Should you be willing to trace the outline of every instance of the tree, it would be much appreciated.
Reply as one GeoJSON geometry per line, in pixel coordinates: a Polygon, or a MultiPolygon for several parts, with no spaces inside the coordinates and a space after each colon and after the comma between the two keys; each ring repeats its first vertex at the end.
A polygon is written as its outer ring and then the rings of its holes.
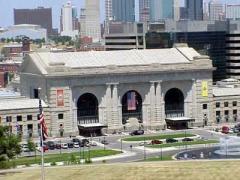
{"type": "Polygon", "coordinates": [[[6,159],[11,159],[15,157],[17,155],[21,153],[20,140],[17,136],[11,133],[8,126],[0,126],[0,157],[7,157],[5,158],[0,158],[0,161],[6,159]]]}

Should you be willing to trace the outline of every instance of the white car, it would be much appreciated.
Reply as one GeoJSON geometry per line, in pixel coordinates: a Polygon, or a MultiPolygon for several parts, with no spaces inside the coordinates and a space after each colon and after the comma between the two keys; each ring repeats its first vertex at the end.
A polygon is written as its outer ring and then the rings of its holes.
{"type": "Polygon", "coordinates": [[[61,143],[61,148],[64,149],[68,149],[68,144],[66,143],[61,143]]]}
{"type": "Polygon", "coordinates": [[[75,142],[74,144],[74,148],[79,148],[80,147],[78,142],[75,142]]]}

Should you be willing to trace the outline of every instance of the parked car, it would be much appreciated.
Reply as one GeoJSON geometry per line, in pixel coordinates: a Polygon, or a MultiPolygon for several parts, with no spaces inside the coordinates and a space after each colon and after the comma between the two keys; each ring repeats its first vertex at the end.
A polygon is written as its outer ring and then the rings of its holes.
{"type": "Polygon", "coordinates": [[[108,145],[109,143],[108,144],[107,140],[102,140],[101,143],[105,145],[108,145]]]}
{"type": "Polygon", "coordinates": [[[239,133],[240,131],[238,128],[234,127],[233,130],[234,133],[239,133]]]}
{"type": "Polygon", "coordinates": [[[80,146],[78,142],[74,142],[74,148],[79,148],[80,146]]]}
{"type": "Polygon", "coordinates": [[[186,138],[182,139],[182,142],[186,142],[195,141],[191,138],[186,138]]]}
{"type": "Polygon", "coordinates": [[[227,134],[228,134],[230,129],[229,128],[228,126],[223,126],[222,129],[222,133],[227,134]]]}
{"type": "Polygon", "coordinates": [[[70,142],[68,144],[68,148],[74,148],[74,143],[70,142]]]}
{"type": "Polygon", "coordinates": [[[48,140],[47,145],[50,150],[54,150],[55,148],[55,143],[53,141],[49,141],[48,140]]]}
{"type": "Polygon", "coordinates": [[[22,144],[21,147],[22,152],[30,152],[29,148],[28,148],[27,144],[22,144]]]}
{"type": "Polygon", "coordinates": [[[171,138],[167,139],[166,138],[166,143],[174,143],[178,142],[178,140],[171,138]]]}
{"type": "Polygon", "coordinates": [[[151,143],[152,145],[157,144],[162,144],[163,142],[159,140],[152,140],[151,143]]]}
{"type": "Polygon", "coordinates": [[[91,146],[97,146],[97,143],[93,141],[92,141],[88,144],[91,146]]]}
{"type": "Polygon", "coordinates": [[[72,141],[74,144],[75,142],[79,143],[79,146],[81,142],[80,139],[76,138],[73,138],[72,141]]]}
{"type": "Polygon", "coordinates": [[[68,144],[66,143],[61,143],[61,148],[64,149],[68,149],[68,144]]]}
{"type": "Polygon", "coordinates": [[[144,130],[135,130],[130,133],[131,136],[138,135],[143,135],[144,134],[144,130]]]}
{"type": "Polygon", "coordinates": [[[55,146],[56,149],[61,149],[61,143],[56,143],[55,146]]]}
{"type": "Polygon", "coordinates": [[[89,146],[89,140],[87,139],[81,139],[81,142],[82,146],[89,146]]]}

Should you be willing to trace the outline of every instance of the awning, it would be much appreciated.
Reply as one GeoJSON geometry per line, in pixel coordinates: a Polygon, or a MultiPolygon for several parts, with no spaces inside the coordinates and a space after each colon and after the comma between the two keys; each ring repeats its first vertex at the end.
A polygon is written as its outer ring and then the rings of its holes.
{"type": "Polygon", "coordinates": [[[188,122],[195,121],[195,119],[186,117],[171,117],[173,118],[168,118],[164,119],[166,120],[167,123],[167,121],[170,122],[170,121],[173,122],[186,122],[187,121],[188,122]]]}
{"type": "Polygon", "coordinates": [[[85,129],[100,128],[105,128],[109,126],[99,123],[93,123],[91,124],[80,124],[77,126],[81,129],[85,129]]]}

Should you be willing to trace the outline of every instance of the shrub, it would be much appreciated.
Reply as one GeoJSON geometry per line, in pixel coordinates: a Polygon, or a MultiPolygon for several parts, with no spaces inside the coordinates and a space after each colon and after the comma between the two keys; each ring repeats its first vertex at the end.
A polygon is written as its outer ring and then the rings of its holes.
{"type": "Polygon", "coordinates": [[[56,162],[51,162],[51,166],[56,166],[56,162]]]}
{"type": "Polygon", "coordinates": [[[86,164],[88,164],[92,163],[92,160],[88,158],[86,158],[85,161],[86,164]]]}

